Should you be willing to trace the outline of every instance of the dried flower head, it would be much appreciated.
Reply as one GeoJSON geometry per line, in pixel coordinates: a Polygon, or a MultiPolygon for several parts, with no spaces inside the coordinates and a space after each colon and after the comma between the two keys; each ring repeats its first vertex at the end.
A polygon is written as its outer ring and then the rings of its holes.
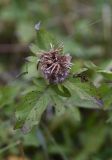
{"type": "Polygon", "coordinates": [[[56,83],[56,84],[64,81],[67,77],[70,71],[71,63],[71,56],[69,54],[65,55],[62,55],[60,54],[63,48],[63,46],[62,46],[60,47],[59,47],[55,49],[54,50],[53,46],[49,52],[43,52],[41,56],[40,57],[40,62],[39,67],[42,73],[46,80],[47,79],[49,82],[50,83],[56,83]]]}

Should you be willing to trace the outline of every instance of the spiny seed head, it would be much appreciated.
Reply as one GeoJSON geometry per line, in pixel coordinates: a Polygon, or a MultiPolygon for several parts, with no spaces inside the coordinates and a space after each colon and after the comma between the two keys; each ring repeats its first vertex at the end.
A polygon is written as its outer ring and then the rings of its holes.
{"type": "Polygon", "coordinates": [[[71,56],[69,54],[65,55],[61,55],[60,52],[61,52],[63,48],[61,47],[57,48],[58,49],[50,48],[52,49],[48,52],[43,52],[41,56],[40,55],[40,60],[39,67],[45,79],[46,79],[50,82],[48,83],[53,83],[55,84],[63,82],[67,77],[70,71],[71,63],[71,56]]]}

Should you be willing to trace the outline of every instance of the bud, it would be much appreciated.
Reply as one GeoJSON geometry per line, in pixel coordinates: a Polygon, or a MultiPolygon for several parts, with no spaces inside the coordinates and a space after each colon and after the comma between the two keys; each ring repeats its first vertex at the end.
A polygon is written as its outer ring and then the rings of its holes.
{"type": "Polygon", "coordinates": [[[61,47],[57,48],[58,49],[50,48],[52,49],[48,52],[43,52],[41,56],[40,55],[40,60],[39,67],[45,79],[46,79],[50,82],[48,83],[53,83],[55,84],[63,82],[68,76],[70,71],[71,63],[71,56],[69,54],[65,55],[61,55],[60,52],[61,52],[63,48],[61,47]]]}

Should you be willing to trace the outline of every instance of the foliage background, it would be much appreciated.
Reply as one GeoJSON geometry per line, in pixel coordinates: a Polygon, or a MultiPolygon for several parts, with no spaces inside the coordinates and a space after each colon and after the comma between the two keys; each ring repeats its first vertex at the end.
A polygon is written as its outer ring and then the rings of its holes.
{"type": "MultiPolygon", "coordinates": [[[[34,25],[39,21],[41,21],[43,26],[51,32],[62,42],[63,40],[65,52],[72,54],[77,65],[80,65],[85,60],[92,60],[95,64],[104,68],[112,68],[112,25],[112,4],[111,0],[106,1],[102,0],[35,0],[34,1],[28,0],[1,0],[0,3],[0,124],[0,158],[3,159],[13,160],[13,158],[22,157],[24,153],[28,159],[39,160],[49,159],[94,160],[112,160],[112,125],[107,120],[111,115],[111,110],[107,111],[94,109],[79,109],[74,112],[75,114],[66,114],[60,117],[53,117],[50,111],[45,118],[46,124],[41,123],[39,128],[35,128],[31,133],[24,135],[19,131],[13,131],[13,110],[15,109],[14,100],[21,86],[27,87],[23,81],[15,81],[17,75],[22,71],[26,56],[30,55],[29,44],[35,40],[35,36],[34,25]],[[7,85],[11,83],[10,87],[7,85]]],[[[112,95],[110,94],[110,99],[112,99],[112,95]]]]}

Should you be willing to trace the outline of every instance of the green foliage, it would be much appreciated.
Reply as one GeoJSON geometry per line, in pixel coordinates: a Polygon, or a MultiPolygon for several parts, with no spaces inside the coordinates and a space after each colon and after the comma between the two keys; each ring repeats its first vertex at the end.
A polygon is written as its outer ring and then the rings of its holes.
{"type": "Polygon", "coordinates": [[[51,34],[44,29],[40,27],[40,21],[39,23],[35,25],[35,29],[37,30],[37,39],[36,37],[37,44],[39,48],[45,50],[49,50],[50,44],[56,45],[56,39],[51,35],[53,34],[51,34]]]}
{"type": "Polygon", "coordinates": [[[39,98],[36,103],[33,107],[28,114],[28,115],[25,120],[24,124],[22,128],[23,132],[27,132],[31,130],[34,125],[38,125],[38,124],[40,121],[42,115],[46,108],[49,103],[49,97],[47,92],[45,93],[43,93],[41,97],[39,94],[39,98]]]}
{"type": "Polygon", "coordinates": [[[44,2],[40,0],[30,1],[32,0],[0,0],[0,7],[0,70],[0,159],[7,159],[11,155],[21,155],[21,141],[24,147],[25,154],[29,159],[38,160],[58,159],[95,160],[110,160],[112,156],[112,114],[111,110],[112,106],[112,60],[111,27],[112,29],[111,20],[112,0],[105,1],[103,0],[96,1],[90,0],[91,1],[72,0],[68,1],[64,0],[49,0],[44,2]],[[47,81],[43,78],[39,71],[39,60],[40,56],[43,51],[49,51],[51,45],[58,46],[60,41],[62,41],[64,45],[63,52],[72,55],[72,65],[69,77],[63,83],[56,85],[49,85],[47,81]],[[53,36],[43,28],[36,26],[37,30],[34,30],[34,25],[41,20],[43,26],[53,33],[53,36]],[[25,49],[27,44],[34,55],[25,58],[26,62],[24,65],[22,59],[31,53],[25,49]],[[15,75],[19,71],[20,72],[15,82],[15,75]],[[4,46],[4,44],[8,44],[8,48],[4,46]],[[6,54],[4,54],[4,50],[6,50],[6,54]]]}
{"type": "MultiPolygon", "coordinates": [[[[73,63],[73,67],[69,76],[67,80],[66,79],[63,83],[57,84],[50,84],[42,78],[40,79],[38,77],[40,73],[38,68],[34,71],[34,69],[32,70],[30,71],[32,65],[36,68],[37,64],[37,61],[39,64],[39,57],[37,53],[41,54],[40,50],[49,48],[50,48],[51,41],[52,42],[55,47],[55,45],[51,40],[51,36],[49,36],[48,32],[44,31],[40,29],[40,24],[37,24],[36,28],[37,30],[38,47],[35,46],[37,45],[32,45],[31,49],[35,54],[37,56],[31,56],[26,59],[29,63],[27,64],[29,69],[28,70],[28,76],[32,75],[32,71],[36,74],[35,75],[30,77],[35,84],[35,90],[28,93],[24,96],[20,100],[19,104],[16,107],[16,114],[15,112],[17,122],[16,122],[15,126],[16,130],[18,128],[22,128],[23,132],[27,132],[31,130],[34,125],[38,125],[42,116],[48,105],[52,105],[55,109],[55,112],[57,116],[64,114],[65,112],[69,112],[69,115],[72,110],[74,114],[75,107],[80,107],[98,109],[102,109],[106,106],[108,108],[111,103],[111,102],[106,103],[106,101],[104,97],[100,96],[99,91],[100,93],[100,88],[96,88],[91,80],[91,74],[105,73],[107,75],[111,75],[111,72],[107,71],[104,72],[91,62],[84,62],[85,69],[84,67],[75,68],[75,62],[73,63]],[[88,77],[87,83],[84,78],[88,77]],[[43,81],[41,85],[40,80],[43,81]],[[80,78],[78,78],[78,75],[80,75],[80,78]],[[38,87],[38,85],[40,87],[40,91],[38,87]],[[46,87],[41,87],[41,86],[45,86],[46,87]],[[39,51],[38,49],[39,47],[40,49],[39,51]],[[72,107],[73,105],[73,109],[71,109],[72,107]],[[77,77],[74,76],[77,75],[77,77]],[[36,82],[35,80],[36,77],[36,82]],[[70,108],[69,110],[67,109],[70,108]],[[84,76],[85,73],[85,77],[84,76]]],[[[107,76],[108,79],[112,78],[109,76],[107,76]]]]}

